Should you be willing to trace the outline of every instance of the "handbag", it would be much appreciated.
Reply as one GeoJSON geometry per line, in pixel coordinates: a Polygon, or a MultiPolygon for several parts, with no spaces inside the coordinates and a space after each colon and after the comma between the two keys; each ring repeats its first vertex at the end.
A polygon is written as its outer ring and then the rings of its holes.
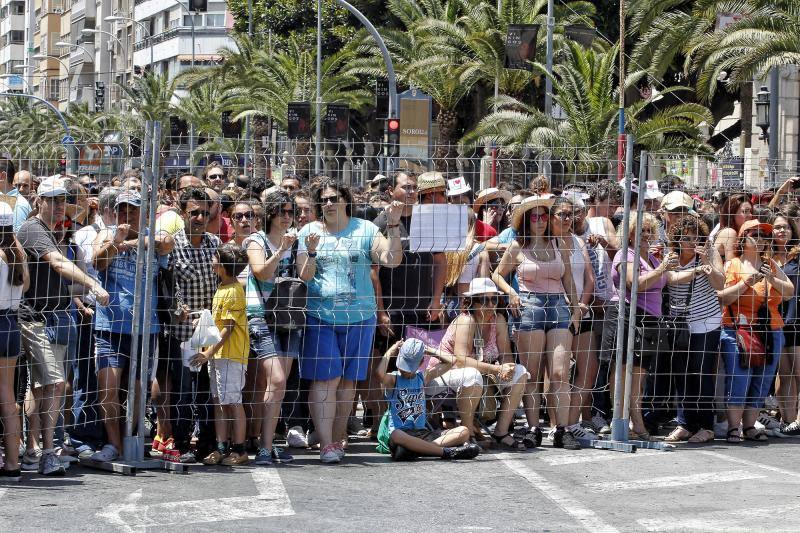
{"type": "Polygon", "coordinates": [[[742,324],[737,322],[730,306],[728,306],[728,311],[732,321],[736,324],[736,336],[739,353],[739,364],[741,368],[754,368],[766,366],[767,360],[767,348],[764,336],[768,325],[769,317],[769,311],[767,305],[769,294],[769,285],[767,284],[765,303],[761,307],[757,313],[757,319],[752,323],[742,324]],[[762,318],[762,314],[766,316],[766,318],[762,318]]]}
{"type": "Polygon", "coordinates": [[[691,333],[686,319],[689,311],[689,304],[695,285],[696,277],[693,277],[684,302],[682,307],[680,307],[670,305],[670,314],[664,319],[668,324],[672,338],[673,351],[677,351],[684,352],[689,350],[690,338],[691,333]],[[674,309],[679,312],[673,314],[674,309]]]}
{"type": "Polygon", "coordinates": [[[635,350],[643,360],[649,360],[657,357],[659,354],[671,352],[670,339],[670,327],[668,322],[662,317],[637,312],[634,342],[635,350]]]}
{"type": "MultiPolygon", "coordinates": [[[[296,241],[291,251],[292,261],[292,276],[279,276],[275,278],[273,289],[265,299],[259,284],[259,290],[261,294],[265,312],[264,317],[267,324],[279,331],[290,331],[304,328],[306,323],[306,313],[307,287],[304,281],[297,276],[296,257],[298,244],[296,241]]],[[[268,246],[264,246],[269,258],[272,253],[268,246]]]]}

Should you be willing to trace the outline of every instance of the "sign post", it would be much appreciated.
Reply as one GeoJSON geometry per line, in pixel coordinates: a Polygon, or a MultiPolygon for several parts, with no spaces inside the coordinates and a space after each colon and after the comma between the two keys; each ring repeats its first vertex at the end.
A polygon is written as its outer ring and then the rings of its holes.
{"type": "Polygon", "coordinates": [[[416,161],[427,166],[429,164],[431,136],[432,98],[416,89],[411,89],[398,95],[399,99],[400,121],[399,158],[416,161]]]}

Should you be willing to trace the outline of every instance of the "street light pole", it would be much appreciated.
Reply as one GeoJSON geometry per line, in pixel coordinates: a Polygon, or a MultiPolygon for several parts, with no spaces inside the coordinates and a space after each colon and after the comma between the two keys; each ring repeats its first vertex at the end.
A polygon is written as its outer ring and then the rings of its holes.
{"type": "MultiPolygon", "coordinates": [[[[120,49],[124,56],[126,53],[126,48],[123,44],[121,40],[112,33],[108,31],[96,29],[87,29],[80,30],[84,34],[103,34],[108,36],[118,43],[120,45],[120,49]]],[[[122,71],[123,81],[123,86],[127,86],[127,78],[126,74],[127,70],[127,65],[126,64],[122,71]]]]}
{"type": "Polygon", "coordinates": [[[76,43],[72,43],[61,41],[55,42],[55,46],[61,47],[80,48],[84,52],[90,57],[93,62],[94,60],[94,54],[90,52],[87,48],[82,45],[76,43]]]}
{"type": "Polygon", "coordinates": [[[317,12],[317,46],[316,69],[316,128],[315,151],[315,173],[318,177],[321,171],[320,145],[321,139],[321,83],[321,58],[322,54],[321,37],[322,25],[321,0],[316,0],[317,12]]]}
{"type": "MultiPolygon", "coordinates": [[[[248,175],[248,168],[250,160],[251,140],[251,117],[248,115],[245,120],[245,137],[244,170],[245,175],[248,175]]],[[[253,31],[253,0],[248,0],[248,37],[251,42],[252,47],[253,31]]]]}
{"type": "Polygon", "coordinates": [[[108,22],[126,21],[130,21],[136,24],[146,32],[147,36],[147,41],[149,41],[150,55],[150,60],[149,65],[152,71],[154,63],[154,57],[152,37],[149,28],[141,22],[136,20],[132,17],[118,16],[108,16],[103,19],[108,22]]]}
{"type": "MultiPolygon", "coordinates": [[[[546,68],[548,75],[545,79],[545,114],[548,119],[552,118],[552,94],[553,90],[551,77],[553,70],[553,37],[555,24],[554,13],[554,0],[548,0],[547,5],[547,16],[546,27],[547,31],[546,40],[546,68]]],[[[550,182],[551,178],[551,154],[548,152],[544,162],[544,175],[550,182]]]]}
{"type": "MultiPolygon", "coordinates": [[[[192,49],[191,54],[191,68],[195,69],[195,31],[196,33],[194,15],[187,4],[186,4],[180,0],[172,0],[178,5],[188,14],[191,25],[191,45],[192,49]]],[[[195,135],[194,124],[190,124],[189,141],[189,166],[190,172],[193,171],[194,166],[192,160],[195,149],[195,135]]]]}

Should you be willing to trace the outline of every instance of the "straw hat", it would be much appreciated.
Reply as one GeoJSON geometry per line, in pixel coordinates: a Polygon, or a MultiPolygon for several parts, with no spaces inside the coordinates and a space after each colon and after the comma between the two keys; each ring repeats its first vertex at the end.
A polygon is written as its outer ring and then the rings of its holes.
{"type": "Polygon", "coordinates": [[[429,171],[419,175],[417,179],[418,193],[422,194],[434,191],[434,190],[441,189],[443,193],[447,189],[447,184],[444,176],[441,172],[429,171]]]}
{"type": "Polygon", "coordinates": [[[474,201],[473,209],[477,213],[482,205],[497,198],[503,199],[506,204],[510,201],[513,196],[511,192],[493,187],[480,191],[474,201]]]}
{"type": "Polygon", "coordinates": [[[546,194],[542,195],[536,195],[523,199],[521,203],[514,210],[512,218],[512,226],[519,228],[523,216],[532,209],[540,207],[544,207],[549,210],[555,202],[556,197],[551,194],[546,194]]]}

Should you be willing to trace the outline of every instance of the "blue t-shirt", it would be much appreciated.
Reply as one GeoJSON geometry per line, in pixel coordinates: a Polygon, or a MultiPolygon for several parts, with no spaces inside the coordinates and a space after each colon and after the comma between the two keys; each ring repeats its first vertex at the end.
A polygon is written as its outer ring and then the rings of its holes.
{"type": "Polygon", "coordinates": [[[23,222],[29,217],[31,210],[31,206],[24,196],[19,193],[18,189],[14,188],[5,195],[16,198],[13,213],[14,218],[13,223],[13,228],[15,232],[19,230],[23,222]]]}
{"type": "Polygon", "coordinates": [[[388,428],[390,435],[395,429],[406,430],[421,430],[426,429],[426,411],[424,385],[424,379],[421,371],[417,371],[412,379],[404,378],[399,372],[393,372],[396,378],[395,388],[385,394],[389,407],[389,424],[388,428]]]}
{"type": "MultiPolygon", "coordinates": [[[[109,264],[107,268],[99,273],[99,280],[104,289],[109,293],[109,306],[96,305],[95,320],[95,330],[124,334],[132,334],[136,276],[136,248],[118,253],[109,264]]],[[[154,334],[160,332],[160,324],[156,313],[157,305],[157,296],[156,277],[158,270],[158,263],[162,258],[155,256],[151,292],[152,311],[150,333],[154,334]]],[[[144,300],[141,301],[140,313],[144,312],[144,300]]],[[[117,226],[108,226],[113,233],[117,226]]]]}
{"type": "Polygon", "coordinates": [[[379,231],[376,225],[369,221],[352,217],[347,227],[337,233],[326,233],[319,222],[312,222],[303,227],[298,234],[299,252],[306,252],[305,239],[311,232],[321,236],[317,251],[315,276],[308,282],[307,313],[323,322],[335,325],[349,325],[367,320],[375,316],[376,310],[375,294],[370,275],[372,266],[371,251],[375,237],[379,231]]]}
{"type": "MultiPolygon", "coordinates": [[[[246,298],[246,312],[248,318],[259,317],[264,317],[264,303],[271,293],[274,288],[275,282],[275,278],[279,276],[287,276],[291,275],[292,258],[292,251],[286,251],[280,260],[272,279],[261,281],[257,279],[250,269],[248,274],[245,288],[246,298]]],[[[242,247],[246,250],[251,242],[256,242],[264,249],[267,260],[275,253],[263,232],[260,231],[251,235],[243,242],[242,247]]]]}

